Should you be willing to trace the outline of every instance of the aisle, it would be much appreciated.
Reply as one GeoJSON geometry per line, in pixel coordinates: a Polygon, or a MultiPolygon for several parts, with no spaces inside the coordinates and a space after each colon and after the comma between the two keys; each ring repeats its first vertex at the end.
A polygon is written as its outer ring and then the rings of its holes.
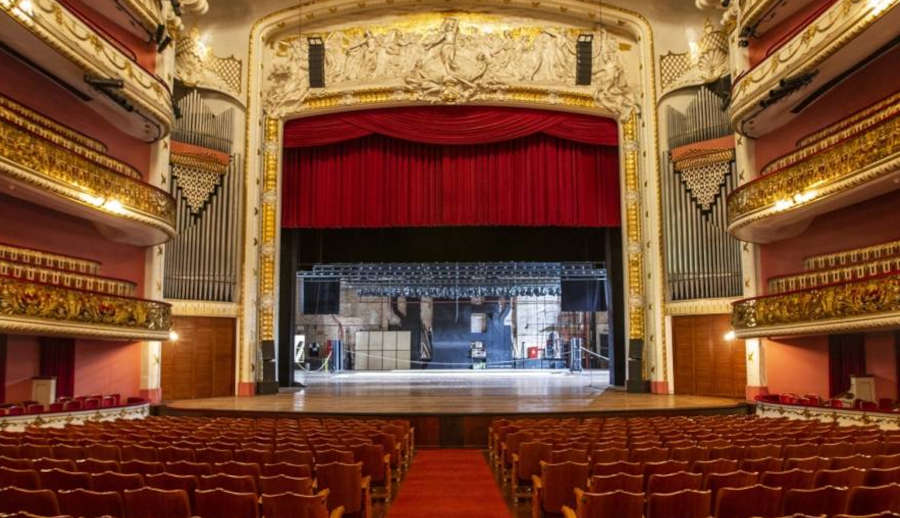
{"type": "Polygon", "coordinates": [[[386,518],[509,518],[510,514],[506,503],[480,450],[426,450],[420,449],[416,453],[411,469],[401,484],[397,499],[391,504],[386,518]]]}

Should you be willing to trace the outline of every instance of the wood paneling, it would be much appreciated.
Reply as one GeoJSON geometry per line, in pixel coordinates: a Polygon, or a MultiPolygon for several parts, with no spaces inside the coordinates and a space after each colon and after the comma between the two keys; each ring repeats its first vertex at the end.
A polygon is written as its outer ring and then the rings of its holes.
{"type": "Polygon", "coordinates": [[[731,329],[728,315],[702,315],[700,316],[673,317],[674,381],[675,394],[685,394],[743,398],[746,388],[745,343],[741,340],[727,341],[724,337],[731,329]]]}
{"type": "Polygon", "coordinates": [[[175,342],[164,342],[162,349],[162,371],[161,382],[162,396],[164,400],[188,399],[227,396],[234,396],[235,360],[235,320],[227,318],[188,317],[174,317],[173,327],[179,335],[179,340],[175,342]]]}

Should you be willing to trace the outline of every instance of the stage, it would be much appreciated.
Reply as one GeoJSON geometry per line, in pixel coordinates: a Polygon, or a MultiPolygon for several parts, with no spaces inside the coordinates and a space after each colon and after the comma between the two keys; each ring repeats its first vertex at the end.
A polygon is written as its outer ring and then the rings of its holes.
{"type": "Polygon", "coordinates": [[[417,444],[424,446],[482,446],[486,444],[486,428],[492,418],[502,416],[593,416],[722,413],[746,413],[748,407],[744,401],[725,398],[678,395],[634,394],[608,386],[608,371],[586,371],[578,374],[565,371],[511,371],[507,370],[467,371],[462,370],[428,371],[357,372],[305,375],[306,387],[286,390],[278,394],[252,397],[228,397],[173,401],[160,408],[160,413],[172,415],[259,416],[342,416],[353,417],[376,416],[408,418],[416,428],[417,444]]]}

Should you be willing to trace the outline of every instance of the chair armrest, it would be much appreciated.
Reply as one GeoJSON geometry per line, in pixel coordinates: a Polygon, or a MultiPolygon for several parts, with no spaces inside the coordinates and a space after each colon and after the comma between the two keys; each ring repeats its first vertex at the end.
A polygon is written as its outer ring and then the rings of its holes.
{"type": "Polygon", "coordinates": [[[331,511],[329,518],[342,518],[344,514],[344,506],[340,506],[331,511]]]}
{"type": "Polygon", "coordinates": [[[368,489],[370,486],[371,480],[371,476],[366,476],[362,478],[361,485],[361,489],[368,489]]]}
{"type": "Polygon", "coordinates": [[[542,482],[541,478],[537,475],[532,475],[532,480],[533,488],[536,490],[542,489],[542,482]]]}
{"type": "Polygon", "coordinates": [[[518,453],[513,453],[512,456],[512,460],[514,463],[518,463],[519,459],[519,457],[518,453]]]}
{"type": "Polygon", "coordinates": [[[388,464],[390,463],[391,455],[389,454],[385,454],[383,458],[384,462],[388,464]]]}
{"type": "Polygon", "coordinates": [[[577,518],[576,512],[567,506],[563,505],[562,510],[563,518],[577,518]]]}

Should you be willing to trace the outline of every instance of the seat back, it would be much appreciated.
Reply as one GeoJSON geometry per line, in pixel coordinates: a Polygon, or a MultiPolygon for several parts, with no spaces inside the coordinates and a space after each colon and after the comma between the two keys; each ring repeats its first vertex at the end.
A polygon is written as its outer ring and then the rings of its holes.
{"type": "Polygon", "coordinates": [[[17,469],[0,466],[0,487],[11,486],[26,489],[36,490],[41,488],[40,479],[38,472],[32,469],[17,469]]]}
{"type": "Polygon", "coordinates": [[[118,461],[122,460],[121,455],[120,447],[116,445],[99,443],[94,443],[84,447],[86,457],[101,460],[109,460],[118,461]]]}
{"type": "Polygon", "coordinates": [[[622,461],[614,461],[616,462],[604,463],[597,463],[592,466],[592,475],[607,475],[619,473],[637,474],[642,475],[644,473],[642,464],[636,462],[622,461]]]}
{"type": "Polygon", "coordinates": [[[798,513],[812,515],[826,514],[830,516],[844,512],[849,492],[847,488],[841,487],[828,486],[814,489],[792,489],[785,492],[783,510],[785,515],[790,515],[798,513]]]}
{"type": "Polygon", "coordinates": [[[814,476],[813,487],[822,487],[830,485],[840,487],[846,487],[850,488],[862,485],[865,479],[865,470],[852,467],[837,470],[825,469],[817,471],[814,476]]]}
{"type": "Polygon", "coordinates": [[[251,476],[256,482],[261,475],[260,465],[255,463],[243,462],[234,460],[213,465],[214,471],[231,475],[240,476],[251,476]]]}
{"type": "Polygon", "coordinates": [[[101,473],[107,471],[120,472],[120,467],[118,462],[113,460],[105,460],[90,458],[87,459],[83,459],[76,461],[76,469],[81,472],[92,473],[101,473]]]}
{"type": "Polygon", "coordinates": [[[814,471],[795,469],[783,471],[773,471],[762,473],[760,483],[766,486],[773,487],[780,487],[786,492],[792,489],[808,489],[812,488],[814,475],[814,471]]]}
{"type": "Polygon", "coordinates": [[[642,518],[644,503],[644,494],[640,492],[630,492],[619,490],[601,493],[585,492],[578,488],[574,489],[577,515],[580,518],[606,518],[610,517],[623,518],[642,518]]]}
{"type": "Polygon", "coordinates": [[[693,473],[685,471],[681,471],[673,473],[654,474],[648,477],[646,483],[646,494],[659,493],[671,493],[686,490],[698,490],[702,489],[703,479],[703,475],[698,473],[693,473]]]}
{"type": "Polygon", "coordinates": [[[100,492],[83,489],[57,491],[57,497],[61,512],[65,514],[77,517],[90,518],[109,516],[115,518],[124,518],[124,510],[122,498],[118,492],[100,492]]]}
{"type": "Polygon", "coordinates": [[[652,462],[659,462],[668,460],[669,456],[669,449],[661,447],[648,447],[644,448],[639,448],[631,449],[629,453],[629,460],[633,462],[639,462],[643,463],[652,462]]]}
{"type": "Polygon", "coordinates": [[[780,471],[783,466],[783,459],[772,457],[764,457],[762,458],[744,459],[741,463],[741,470],[745,471],[762,473],[772,471],[780,471]]]}
{"type": "Polygon", "coordinates": [[[230,475],[222,473],[215,473],[217,474],[201,476],[198,480],[198,489],[206,490],[219,489],[223,489],[231,492],[242,493],[248,492],[257,493],[256,480],[251,476],[246,476],[230,475]]]}
{"type": "Polygon", "coordinates": [[[845,513],[851,515],[865,515],[881,513],[885,511],[900,512],[900,485],[896,484],[889,484],[875,487],[853,487],[849,492],[845,513]]]}
{"type": "MultiPolygon", "coordinates": [[[[384,447],[380,444],[365,443],[360,445],[355,449],[354,458],[354,462],[361,462],[363,476],[369,476],[373,485],[384,485],[387,476],[391,476],[386,471],[385,461],[384,458],[386,454],[384,447]]],[[[310,477],[309,472],[305,475],[283,474],[295,477],[310,477]]],[[[296,466],[299,468],[307,468],[304,466],[296,466]]]]}
{"type": "Polygon", "coordinates": [[[867,486],[878,486],[896,483],[900,483],[900,467],[893,468],[872,468],[867,470],[866,476],[864,484],[867,486]]]}
{"type": "Polygon", "coordinates": [[[738,470],[739,461],[732,459],[713,459],[715,460],[698,461],[693,464],[692,470],[695,472],[700,473],[706,476],[712,473],[730,473],[738,470]]]}
{"type": "Polygon", "coordinates": [[[541,463],[542,499],[541,504],[545,512],[560,514],[562,506],[575,507],[574,489],[579,488],[585,490],[588,483],[589,465],[585,463],[564,462],[552,464],[541,463]]]}
{"type": "Polygon", "coordinates": [[[41,488],[48,489],[56,491],[61,490],[76,489],[80,488],[87,489],[91,487],[90,482],[90,474],[82,472],[77,472],[58,469],[48,469],[40,470],[41,488]]]}
{"type": "MultiPolygon", "coordinates": [[[[301,478],[312,477],[312,472],[309,465],[301,464],[295,464],[284,462],[277,463],[270,463],[262,466],[262,476],[268,476],[283,475],[292,477],[301,478]]],[[[366,461],[363,459],[364,472],[366,468],[366,461]]],[[[375,445],[381,452],[381,445],[375,445]]]]}
{"type": "Polygon", "coordinates": [[[592,450],[591,455],[592,461],[595,463],[610,463],[620,461],[628,461],[628,448],[608,447],[610,448],[596,448],[592,450]]]}
{"type": "Polygon", "coordinates": [[[618,473],[611,475],[592,476],[589,481],[588,490],[592,493],[603,493],[620,490],[635,493],[639,493],[643,492],[643,487],[644,477],[640,475],[632,475],[624,473],[618,473]]]}
{"type": "Polygon", "coordinates": [[[320,464],[341,463],[350,464],[354,463],[353,452],[348,450],[328,449],[316,451],[315,456],[315,463],[320,464]]]}
{"type": "Polygon", "coordinates": [[[649,495],[647,505],[647,518],[708,518],[711,501],[711,495],[709,491],[700,491],[688,489],[672,493],[655,493],[649,495]]]}
{"type": "Polygon", "coordinates": [[[260,477],[259,484],[259,490],[260,494],[268,494],[293,493],[301,495],[312,495],[313,483],[312,479],[308,477],[302,478],[298,478],[282,475],[276,475],[274,476],[266,476],[260,477]]]}
{"type": "Polygon", "coordinates": [[[198,476],[209,475],[213,473],[212,465],[204,462],[177,461],[173,462],[169,462],[165,464],[165,471],[169,473],[184,475],[191,475],[198,476]]]}
{"type": "Polygon", "coordinates": [[[869,469],[874,467],[875,461],[872,456],[863,454],[854,454],[854,455],[839,457],[833,457],[830,468],[834,470],[850,467],[854,467],[862,469],[869,469]]]}
{"type": "Polygon", "coordinates": [[[23,511],[29,512],[37,515],[50,516],[55,516],[60,514],[59,505],[55,494],[53,491],[45,489],[39,490],[31,490],[12,487],[0,488],[0,513],[13,513],[23,511]]]}
{"type": "Polygon", "coordinates": [[[255,492],[234,492],[222,489],[214,489],[210,490],[198,490],[195,495],[197,515],[203,518],[258,518],[257,496],[255,492]]]}
{"type": "Polygon", "coordinates": [[[315,495],[302,495],[289,493],[273,494],[263,494],[262,501],[263,517],[268,518],[329,518],[329,513],[327,505],[328,490],[324,490],[315,495]]]}
{"type": "Polygon", "coordinates": [[[363,504],[362,491],[362,463],[348,463],[334,462],[326,464],[320,464],[316,466],[316,475],[319,489],[329,489],[328,508],[332,510],[343,505],[346,514],[360,512],[363,504]]]}
{"type": "Polygon", "coordinates": [[[583,463],[588,463],[589,459],[588,451],[586,449],[572,448],[567,448],[565,449],[552,449],[551,454],[550,463],[570,462],[583,463]]]}
{"type": "Polygon", "coordinates": [[[783,492],[781,488],[774,488],[757,484],[752,486],[739,488],[727,487],[721,488],[717,496],[714,517],[719,518],[749,518],[754,517],[773,518],[779,516],[781,510],[782,496],[783,492]]]}
{"type": "MultiPolygon", "coordinates": [[[[187,494],[182,490],[168,490],[145,487],[139,489],[125,490],[123,494],[123,501],[127,518],[157,518],[161,517],[172,518],[191,518],[191,512],[187,494]]],[[[226,518],[226,514],[207,516],[219,516],[226,518]]]]}
{"type": "Polygon", "coordinates": [[[95,491],[113,491],[121,493],[126,490],[138,489],[144,486],[143,476],[135,473],[131,474],[125,474],[113,472],[106,472],[97,474],[91,474],[91,488],[95,491]]]}

